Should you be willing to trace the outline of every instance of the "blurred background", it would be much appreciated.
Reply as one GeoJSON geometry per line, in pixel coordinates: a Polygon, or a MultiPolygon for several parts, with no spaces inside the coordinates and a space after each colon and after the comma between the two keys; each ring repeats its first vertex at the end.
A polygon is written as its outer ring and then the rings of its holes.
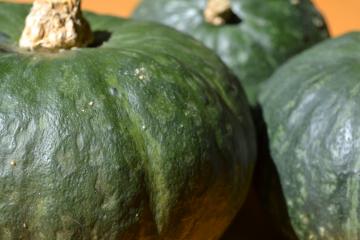
{"type": "MultiPolygon", "coordinates": [[[[325,17],[330,28],[331,33],[334,37],[350,31],[360,31],[360,0],[312,0],[325,17]]],[[[93,11],[98,13],[102,13],[125,17],[129,17],[141,0],[82,0],[84,9],[93,11]]],[[[24,2],[28,3],[34,0],[14,0],[11,2],[24,2]]]]}

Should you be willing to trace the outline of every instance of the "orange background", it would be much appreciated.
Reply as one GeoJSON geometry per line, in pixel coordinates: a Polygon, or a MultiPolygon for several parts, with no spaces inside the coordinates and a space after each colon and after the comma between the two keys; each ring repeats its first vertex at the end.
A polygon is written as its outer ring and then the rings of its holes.
{"type": "MultiPolygon", "coordinates": [[[[313,0],[313,1],[325,17],[327,21],[330,28],[331,33],[335,36],[347,32],[356,30],[360,32],[360,0],[313,0]]],[[[126,17],[130,15],[140,0],[83,0],[83,7],[88,10],[94,11],[100,13],[104,13],[126,17]]],[[[13,0],[16,2],[32,2],[32,0],[13,0]]]]}

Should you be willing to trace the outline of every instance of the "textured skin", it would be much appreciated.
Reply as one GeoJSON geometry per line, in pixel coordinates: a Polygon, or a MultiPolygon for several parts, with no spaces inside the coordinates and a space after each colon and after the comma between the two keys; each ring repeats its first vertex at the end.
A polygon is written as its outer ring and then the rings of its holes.
{"type": "Polygon", "coordinates": [[[157,21],[173,27],[179,30],[186,32],[205,43],[210,48],[215,50],[238,77],[244,87],[250,102],[253,106],[257,102],[258,88],[261,82],[266,80],[277,66],[293,55],[328,37],[328,33],[324,21],[309,0],[300,0],[298,4],[291,4],[291,0],[231,0],[232,10],[243,22],[233,25],[213,26],[205,21],[203,15],[207,0],[143,0],[139,7],[134,14],[135,18],[157,21]]]}
{"type": "Polygon", "coordinates": [[[212,52],[193,39],[166,27],[151,23],[128,21],[112,17],[85,14],[97,36],[104,37],[105,31],[112,32],[111,38],[100,47],[74,50],[57,53],[25,53],[15,47],[20,36],[29,6],[0,3],[0,208],[0,240],[23,239],[28,240],[57,239],[61,240],[96,239],[201,239],[217,239],[234,216],[244,200],[249,186],[255,158],[255,142],[254,129],[244,93],[232,74],[212,52]]]}
{"type": "Polygon", "coordinates": [[[340,239],[353,240],[360,239],[360,134],[360,33],[353,33],[334,40],[327,41],[309,50],[295,58],[278,70],[265,87],[261,97],[271,145],[272,155],[279,173],[292,225],[300,239],[340,239]]]}

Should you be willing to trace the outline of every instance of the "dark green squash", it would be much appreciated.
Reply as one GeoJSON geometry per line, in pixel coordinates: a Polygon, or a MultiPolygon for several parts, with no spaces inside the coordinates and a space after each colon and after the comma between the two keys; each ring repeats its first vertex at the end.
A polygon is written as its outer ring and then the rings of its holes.
{"type": "Polygon", "coordinates": [[[95,34],[95,48],[84,48],[54,53],[44,52],[27,52],[16,47],[29,9],[28,5],[0,3],[0,229],[0,240],[18,239],[33,240],[50,239],[73,240],[88,239],[217,239],[233,218],[245,199],[249,186],[255,159],[255,134],[246,99],[237,80],[216,55],[196,41],[167,27],[152,23],[129,21],[107,16],[100,16],[89,13],[85,14],[95,34]]]}
{"type": "Polygon", "coordinates": [[[255,105],[257,101],[258,89],[259,84],[267,79],[276,67],[293,55],[328,37],[328,33],[323,19],[309,0],[231,0],[231,13],[223,25],[215,26],[205,21],[204,14],[208,0],[143,0],[139,7],[134,14],[134,18],[157,21],[173,27],[181,31],[188,33],[203,42],[210,48],[215,50],[238,77],[244,87],[251,104],[255,105]]]}
{"type": "Polygon", "coordinates": [[[282,67],[274,74],[265,86],[261,95],[260,101],[263,106],[265,120],[267,124],[272,156],[279,174],[291,222],[297,235],[301,239],[337,239],[352,240],[360,238],[360,149],[359,145],[360,133],[360,32],[348,34],[336,39],[327,41],[307,51],[296,57],[282,67]]]}

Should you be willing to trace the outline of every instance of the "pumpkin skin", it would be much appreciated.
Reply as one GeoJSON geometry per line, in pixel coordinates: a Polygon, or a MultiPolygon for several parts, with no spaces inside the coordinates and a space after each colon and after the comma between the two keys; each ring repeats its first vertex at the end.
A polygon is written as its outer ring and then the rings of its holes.
{"type": "Polygon", "coordinates": [[[263,105],[265,119],[268,129],[272,155],[279,173],[290,218],[297,236],[301,239],[360,239],[360,230],[359,186],[360,156],[358,140],[360,136],[359,111],[360,95],[359,91],[360,75],[360,32],[346,35],[337,39],[327,41],[311,49],[296,57],[277,71],[271,78],[265,86],[260,100],[263,105]]]}
{"type": "Polygon", "coordinates": [[[260,83],[266,80],[279,65],[293,55],[328,37],[328,33],[324,21],[309,0],[302,0],[293,5],[290,0],[231,0],[232,11],[242,22],[238,24],[227,24],[220,26],[211,25],[204,20],[203,13],[206,6],[207,0],[184,0],[180,1],[174,0],[143,0],[134,14],[134,18],[156,21],[173,27],[187,33],[204,42],[206,46],[216,51],[225,63],[231,68],[243,85],[248,98],[252,105],[256,105],[260,83]]]}
{"type": "Polygon", "coordinates": [[[0,135],[0,239],[218,239],[244,201],[249,187],[256,152],[254,129],[246,99],[236,79],[216,55],[195,40],[164,26],[152,23],[129,21],[107,16],[100,16],[89,13],[85,14],[98,38],[104,38],[106,31],[112,34],[110,39],[97,48],[86,48],[56,53],[36,52],[25,52],[16,48],[16,42],[19,38],[30,6],[0,3],[0,135]]]}

